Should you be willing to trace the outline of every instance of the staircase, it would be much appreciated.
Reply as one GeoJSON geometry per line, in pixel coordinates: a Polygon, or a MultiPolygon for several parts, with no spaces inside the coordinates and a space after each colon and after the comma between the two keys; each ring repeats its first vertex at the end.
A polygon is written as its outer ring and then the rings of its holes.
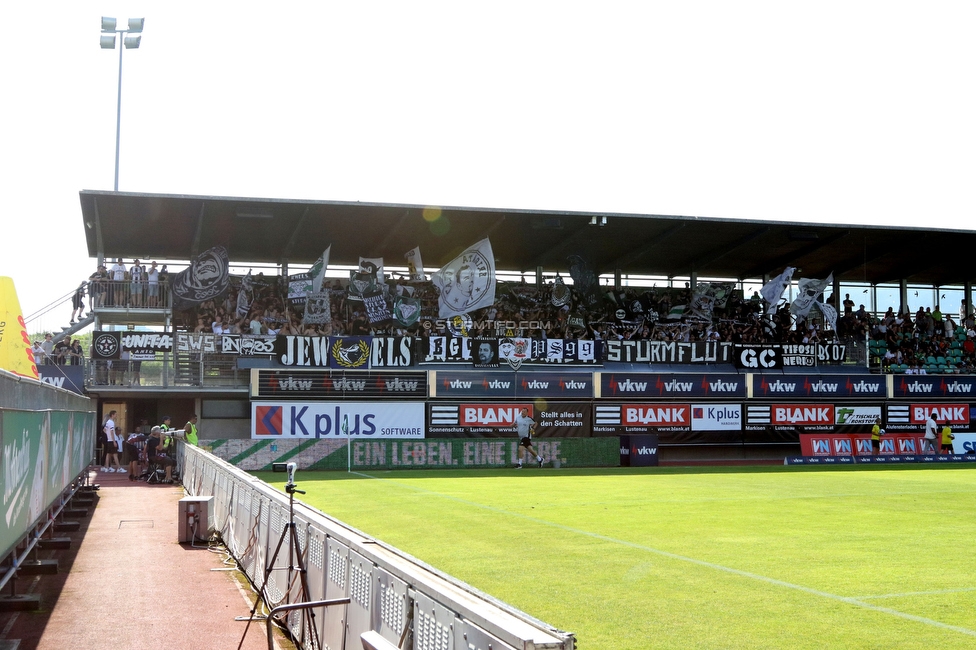
{"type": "Polygon", "coordinates": [[[174,384],[180,386],[193,386],[200,385],[200,362],[198,356],[199,353],[180,353],[174,350],[173,356],[174,364],[174,384]]]}
{"type": "Polygon", "coordinates": [[[62,328],[61,332],[53,334],[53,342],[54,344],[71,336],[77,332],[94,323],[95,318],[93,314],[88,314],[86,317],[72,325],[67,326],[62,328]]]}

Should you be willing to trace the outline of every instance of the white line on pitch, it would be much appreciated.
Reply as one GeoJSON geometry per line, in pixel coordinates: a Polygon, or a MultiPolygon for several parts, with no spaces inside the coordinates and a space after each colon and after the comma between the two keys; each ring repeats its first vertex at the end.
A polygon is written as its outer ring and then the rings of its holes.
{"type": "Polygon", "coordinates": [[[639,544],[547,521],[530,516],[478,503],[432,491],[391,479],[374,476],[359,472],[351,472],[364,477],[391,482],[412,490],[436,496],[486,510],[520,518],[542,525],[651,553],[674,560],[680,561],[816,596],[841,602],[865,609],[882,613],[931,626],[976,637],[976,630],[947,624],[931,619],[872,604],[858,598],[846,597],[830,593],[749,572],[681,555],[639,544]]]}
{"type": "Polygon", "coordinates": [[[965,588],[941,590],[898,593],[876,595],[860,596],[854,597],[860,600],[894,598],[917,596],[935,595],[957,593],[976,591],[976,587],[965,588]]]}

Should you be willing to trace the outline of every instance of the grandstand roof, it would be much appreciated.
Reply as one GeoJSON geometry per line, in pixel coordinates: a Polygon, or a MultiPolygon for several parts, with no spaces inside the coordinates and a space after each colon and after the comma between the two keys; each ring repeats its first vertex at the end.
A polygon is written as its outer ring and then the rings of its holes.
{"type": "Polygon", "coordinates": [[[425,266],[432,268],[446,264],[465,248],[486,237],[490,239],[498,269],[532,272],[541,265],[547,271],[568,271],[570,254],[581,254],[595,272],[673,276],[721,277],[746,279],[778,274],[787,264],[800,268],[797,277],[825,277],[831,272],[842,282],[890,283],[904,278],[911,283],[937,285],[961,284],[976,277],[976,266],[970,259],[976,244],[976,231],[823,224],[655,215],[498,209],[344,202],[84,191],[79,194],[90,256],[185,261],[215,245],[227,246],[233,263],[311,264],[330,243],[332,264],[356,265],[361,257],[382,257],[389,266],[404,265],[403,255],[419,245],[425,266]],[[437,212],[441,220],[424,220],[437,212]]]}

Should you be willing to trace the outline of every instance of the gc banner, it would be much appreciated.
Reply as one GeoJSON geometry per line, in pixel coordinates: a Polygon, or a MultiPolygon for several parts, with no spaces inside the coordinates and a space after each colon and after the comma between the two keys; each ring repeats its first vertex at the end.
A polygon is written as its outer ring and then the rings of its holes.
{"type": "Polygon", "coordinates": [[[348,437],[382,439],[405,438],[424,439],[424,404],[420,402],[332,402],[298,403],[252,402],[252,439],[323,438],[343,438],[348,437]]]}

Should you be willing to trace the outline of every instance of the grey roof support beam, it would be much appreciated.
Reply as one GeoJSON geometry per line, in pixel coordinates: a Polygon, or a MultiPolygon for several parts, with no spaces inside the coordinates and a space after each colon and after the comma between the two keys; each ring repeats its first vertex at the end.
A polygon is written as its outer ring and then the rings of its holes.
{"type": "Polygon", "coordinates": [[[781,256],[772,260],[763,267],[754,267],[747,272],[743,277],[756,277],[766,274],[775,275],[782,271],[782,268],[788,265],[793,265],[800,259],[834,243],[850,234],[849,230],[843,230],[803,247],[786,255],[781,256]]]}
{"type": "Polygon", "coordinates": [[[301,216],[293,229],[288,241],[283,250],[280,258],[279,263],[286,268],[293,252],[294,248],[300,237],[309,213],[309,207],[306,206],[301,216]]]}
{"type": "Polygon", "coordinates": [[[200,210],[196,224],[194,237],[191,245],[190,260],[194,259],[199,255],[201,243],[203,223],[206,206],[206,201],[201,201],[200,210]]]}

